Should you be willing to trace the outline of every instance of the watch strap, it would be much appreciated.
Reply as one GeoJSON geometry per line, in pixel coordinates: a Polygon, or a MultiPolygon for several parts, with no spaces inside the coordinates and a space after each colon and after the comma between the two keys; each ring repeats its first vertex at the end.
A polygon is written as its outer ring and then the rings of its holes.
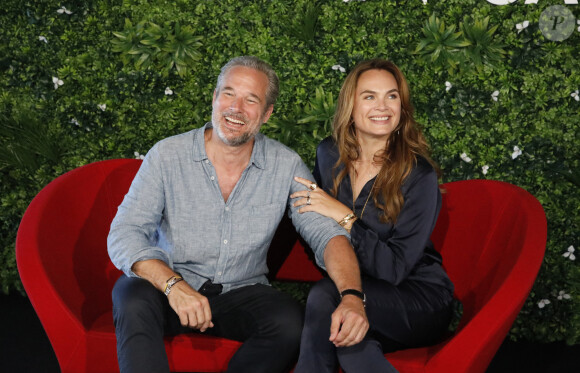
{"type": "Polygon", "coordinates": [[[363,301],[363,305],[366,306],[366,294],[358,290],[354,289],[347,289],[340,292],[340,295],[341,299],[346,295],[352,295],[356,296],[362,300],[363,301]]]}

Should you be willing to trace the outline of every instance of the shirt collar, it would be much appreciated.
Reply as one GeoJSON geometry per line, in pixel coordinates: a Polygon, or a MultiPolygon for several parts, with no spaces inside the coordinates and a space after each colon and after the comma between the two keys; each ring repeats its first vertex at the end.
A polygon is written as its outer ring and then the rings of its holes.
{"type": "MultiPolygon", "coordinates": [[[[207,122],[199,131],[196,131],[193,141],[193,161],[202,161],[208,159],[208,157],[205,148],[205,138],[204,136],[205,130],[213,127],[211,122],[207,122]]],[[[261,169],[265,168],[266,159],[265,152],[265,136],[259,132],[255,137],[250,163],[261,169]]]]}

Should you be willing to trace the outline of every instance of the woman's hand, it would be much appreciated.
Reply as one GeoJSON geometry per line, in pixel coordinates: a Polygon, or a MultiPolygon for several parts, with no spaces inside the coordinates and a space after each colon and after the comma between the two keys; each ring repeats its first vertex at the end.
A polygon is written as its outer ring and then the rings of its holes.
{"type": "Polygon", "coordinates": [[[353,212],[349,208],[337,200],[330,196],[313,182],[300,177],[295,177],[294,180],[309,188],[305,190],[293,193],[290,197],[299,199],[294,204],[295,207],[301,207],[297,212],[302,213],[312,211],[333,219],[337,222],[341,222],[344,217],[353,212]]]}

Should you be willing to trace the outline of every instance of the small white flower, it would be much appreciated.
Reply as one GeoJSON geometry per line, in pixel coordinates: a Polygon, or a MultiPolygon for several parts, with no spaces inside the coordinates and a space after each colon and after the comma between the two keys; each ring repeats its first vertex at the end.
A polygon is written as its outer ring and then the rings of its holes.
{"type": "Polygon", "coordinates": [[[558,296],[557,297],[558,300],[562,300],[564,299],[568,300],[572,298],[571,297],[570,294],[565,293],[565,291],[561,290],[563,291],[560,291],[558,296]]]}
{"type": "Polygon", "coordinates": [[[538,0],[526,0],[525,4],[537,4],[538,2],[538,0]]]}
{"type": "Polygon", "coordinates": [[[491,95],[491,96],[494,101],[498,101],[499,91],[498,90],[494,91],[491,95]]]}
{"type": "Polygon", "coordinates": [[[140,154],[139,152],[135,151],[134,154],[135,155],[135,159],[139,159],[143,160],[145,157],[145,156],[140,154]]]}
{"type": "Polygon", "coordinates": [[[165,91],[165,95],[173,95],[173,91],[168,87],[166,87],[165,91]]]}
{"type": "Polygon", "coordinates": [[[76,126],[80,126],[80,124],[76,118],[72,118],[70,121],[71,124],[75,124],[76,126]]]}
{"type": "Polygon", "coordinates": [[[54,77],[53,75],[52,80],[54,84],[54,89],[57,89],[65,83],[60,79],[58,77],[54,77]]]}
{"type": "Polygon", "coordinates": [[[338,65],[333,65],[332,68],[334,70],[338,70],[343,73],[347,72],[346,71],[345,68],[344,68],[341,66],[337,64],[338,65]]]}
{"type": "Polygon", "coordinates": [[[99,104],[97,105],[99,109],[102,109],[100,110],[105,111],[107,107],[106,103],[104,104],[99,104]]]}
{"type": "Polygon", "coordinates": [[[427,0],[422,0],[423,4],[425,5],[429,2],[427,0]]]}
{"type": "Polygon", "coordinates": [[[482,172],[485,176],[488,173],[489,167],[488,165],[484,165],[483,167],[482,165],[482,172]]]}
{"type": "Polygon", "coordinates": [[[40,37],[39,35],[39,41],[41,41],[47,43],[48,43],[48,41],[46,37],[41,35],[40,37]]]}
{"type": "Polygon", "coordinates": [[[452,84],[448,81],[445,82],[446,91],[448,91],[452,88],[452,84]]]}
{"type": "Polygon", "coordinates": [[[525,20],[527,21],[525,21],[521,23],[516,24],[516,28],[518,31],[518,33],[522,31],[529,26],[529,21],[525,20]]]}
{"type": "Polygon", "coordinates": [[[66,13],[68,15],[72,14],[72,11],[70,11],[63,6],[61,8],[57,10],[57,13],[60,14],[64,14],[66,13]]]}
{"type": "Polygon", "coordinates": [[[571,245],[567,248],[567,252],[562,255],[564,257],[568,258],[573,261],[575,260],[574,250],[575,252],[575,250],[573,246],[571,245]]]}
{"type": "Polygon", "coordinates": [[[576,101],[580,101],[580,92],[579,90],[575,90],[577,91],[571,93],[571,97],[573,97],[576,101]]]}
{"type": "Polygon", "coordinates": [[[547,305],[551,303],[550,300],[546,299],[542,299],[537,303],[539,304],[537,304],[540,309],[544,308],[547,305]]]}
{"type": "Polygon", "coordinates": [[[464,151],[460,156],[461,159],[467,163],[471,163],[472,161],[472,160],[464,151]]]}
{"type": "Polygon", "coordinates": [[[514,146],[513,151],[511,155],[512,159],[515,159],[522,154],[522,153],[521,149],[517,146],[514,146]]]}

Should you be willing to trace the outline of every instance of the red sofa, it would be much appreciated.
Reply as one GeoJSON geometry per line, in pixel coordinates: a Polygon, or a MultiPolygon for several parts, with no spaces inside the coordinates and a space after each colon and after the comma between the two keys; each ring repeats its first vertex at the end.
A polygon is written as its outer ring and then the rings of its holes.
{"type": "MultiPolygon", "coordinates": [[[[111,310],[111,290],[120,273],[111,263],[107,255],[106,240],[110,223],[140,164],[138,160],[120,159],[93,163],[66,173],[49,184],[34,198],[22,219],[17,236],[16,251],[18,268],[24,287],[49,337],[63,372],[117,372],[115,338],[111,310]]],[[[463,315],[456,331],[439,344],[431,347],[406,350],[385,355],[400,372],[484,372],[506,335],[529,293],[543,259],[546,240],[546,220],[542,207],[532,195],[516,186],[496,181],[470,180],[444,184],[443,205],[432,239],[444,258],[444,265],[456,287],[455,295],[463,303],[463,315]]],[[[166,338],[165,343],[172,372],[218,372],[224,370],[229,359],[239,346],[238,342],[195,334],[166,338]]],[[[272,278],[283,280],[315,281],[322,276],[286,221],[277,232],[269,260],[272,278]]]]}

